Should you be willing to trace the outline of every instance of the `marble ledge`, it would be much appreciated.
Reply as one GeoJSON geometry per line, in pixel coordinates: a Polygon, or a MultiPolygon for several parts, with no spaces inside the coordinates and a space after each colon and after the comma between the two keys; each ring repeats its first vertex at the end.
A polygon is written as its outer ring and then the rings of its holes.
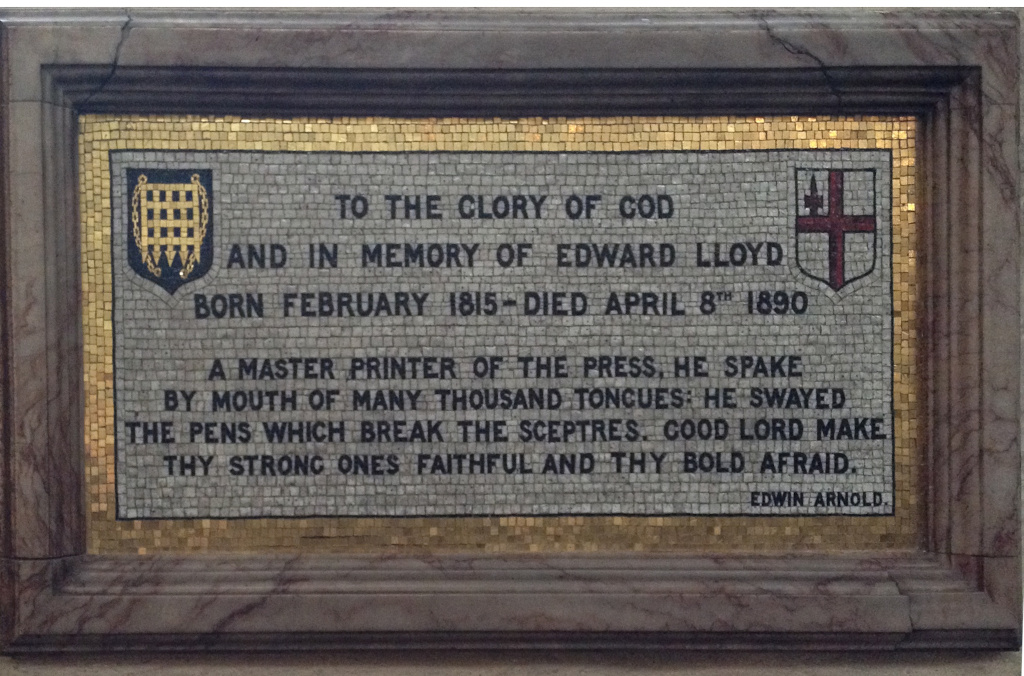
{"type": "Polygon", "coordinates": [[[17,563],[22,609],[18,631],[25,641],[70,647],[87,645],[93,640],[152,640],[187,634],[209,642],[240,640],[253,633],[335,636],[341,646],[347,636],[391,632],[392,640],[404,631],[443,642],[485,640],[537,640],[537,634],[556,632],[566,645],[582,645],[599,635],[607,642],[686,641],[689,647],[731,641],[733,645],[754,645],[766,639],[838,645],[854,637],[896,647],[919,632],[965,630],[974,642],[1007,642],[1013,621],[983,593],[971,589],[929,557],[888,555],[874,558],[836,557],[823,566],[819,557],[752,557],[745,566],[732,557],[692,557],[681,563],[671,557],[459,557],[423,559],[352,558],[343,562],[327,557],[139,557],[55,562],[25,561],[17,563]],[[957,599],[956,617],[951,617],[950,599],[957,599]]]}

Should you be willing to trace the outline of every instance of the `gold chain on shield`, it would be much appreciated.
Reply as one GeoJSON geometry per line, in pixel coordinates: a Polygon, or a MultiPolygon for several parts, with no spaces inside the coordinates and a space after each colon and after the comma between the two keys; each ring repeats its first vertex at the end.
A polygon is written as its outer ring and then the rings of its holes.
{"type": "Polygon", "coordinates": [[[205,239],[209,216],[208,196],[198,174],[191,175],[191,184],[150,184],[146,175],[141,174],[134,189],[132,204],[133,237],[142,259],[148,270],[156,277],[162,277],[161,260],[166,260],[168,266],[172,266],[175,256],[179,257],[182,265],[179,275],[182,279],[186,279],[199,261],[202,243],[205,239]],[[186,207],[176,199],[169,202],[166,198],[167,194],[176,195],[193,191],[197,198],[192,208],[186,207]],[[167,219],[168,211],[173,215],[167,219]],[[182,218],[182,211],[187,215],[182,218]]]}

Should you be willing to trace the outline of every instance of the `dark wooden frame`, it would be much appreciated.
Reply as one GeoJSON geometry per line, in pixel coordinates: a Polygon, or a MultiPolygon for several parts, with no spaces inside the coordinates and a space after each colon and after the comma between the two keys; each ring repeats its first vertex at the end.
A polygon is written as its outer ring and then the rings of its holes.
{"type": "Polygon", "coordinates": [[[0,207],[0,636],[8,652],[151,648],[185,648],[746,647],[841,648],[894,647],[1020,648],[1021,623],[1019,402],[1020,398],[1017,25],[1013,14],[824,15],[656,14],[644,24],[631,14],[379,14],[136,14],[99,13],[1,15],[0,207]],[[101,557],[84,555],[81,302],[77,204],[76,115],[85,112],[345,115],[896,114],[919,115],[923,280],[928,504],[927,543],[916,552],[697,556],[650,555],[576,556],[197,556],[101,557]]]}

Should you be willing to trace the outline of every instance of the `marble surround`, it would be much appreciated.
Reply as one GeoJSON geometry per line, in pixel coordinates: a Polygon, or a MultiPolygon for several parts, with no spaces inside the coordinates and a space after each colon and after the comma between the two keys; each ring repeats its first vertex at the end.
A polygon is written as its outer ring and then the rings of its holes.
{"type": "Polygon", "coordinates": [[[142,648],[619,647],[1020,647],[1020,314],[1017,19],[1013,13],[919,13],[477,12],[86,12],[0,14],[2,190],[0,194],[0,332],[0,636],[8,652],[142,648]],[[85,557],[82,479],[80,279],[76,206],[75,119],[80,112],[176,112],[251,114],[508,114],[721,113],[896,113],[921,115],[925,144],[922,154],[925,284],[929,512],[927,545],[920,551],[885,554],[678,556],[219,556],[85,557]]]}

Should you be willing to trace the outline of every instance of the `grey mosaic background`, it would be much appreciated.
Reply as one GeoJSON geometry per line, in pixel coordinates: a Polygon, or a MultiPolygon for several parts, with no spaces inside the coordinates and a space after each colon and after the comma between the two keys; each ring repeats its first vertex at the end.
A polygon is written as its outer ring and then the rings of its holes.
{"type": "MultiPolygon", "coordinates": [[[[299,153],[123,151],[111,153],[118,514],[120,518],[600,514],[883,514],[892,512],[892,435],[891,160],[887,150],[696,153],[299,153]],[[213,257],[210,272],[171,295],[128,267],[129,169],[212,169],[213,257]],[[830,169],[847,171],[844,214],[876,214],[877,236],[847,235],[848,276],[866,272],[874,240],[874,270],[836,293],[800,270],[796,260],[795,219],[801,212],[798,168],[813,168],[822,192],[830,169]],[[427,294],[422,316],[285,316],[284,294],[323,293],[366,294],[395,308],[395,293],[427,294]],[[363,244],[477,244],[473,267],[439,267],[363,267],[363,244]],[[675,261],[668,267],[559,267],[557,245],[633,245],[674,246],[675,261]],[[438,390],[557,388],[563,402],[559,409],[440,410],[438,390]],[[432,357],[454,360],[455,379],[348,379],[354,359],[432,357]],[[334,379],[238,379],[238,360],[286,358],[332,359],[334,379]],[[458,203],[462,195],[484,196],[547,195],[538,218],[459,218],[458,203]],[[840,409],[754,408],[751,388],[841,388],[846,398],[840,409]],[[576,389],[665,388],[665,408],[580,408],[576,389]],[[615,441],[574,433],[567,442],[520,441],[522,423],[535,430],[538,421],[598,421],[636,439],[615,441]],[[271,443],[262,426],[297,421],[344,423],[345,443],[271,443]],[[296,410],[214,412],[211,394],[264,391],[296,391],[296,410]],[[263,294],[263,317],[196,319],[196,295],[263,294]],[[800,357],[800,377],[726,376],[727,357],[800,357]],[[362,424],[432,422],[445,441],[361,442],[362,424]],[[525,293],[585,293],[589,310],[581,316],[524,316],[525,293]],[[697,246],[707,262],[746,242],[781,244],[781,264],[699,267],[697,246]],[[605,314],[610,294],[651,293],[686,311],[682,316],[605,314]],[[884,439],[816,440],[818,419],[878,418],[884,439]],[[392,411],[353,411],[353,390],[419,390],[416,410],[392,411]],[[281,269],[228,267],[232,245],[284,245],[289,259],[281,269]],[[746,294],[763,291],[807,294],[806,314],[750,313],[746,294]],[[671,196],[674,211],[669,218],[621,218],[619,199],[643,194],[671,196]],[[438,219],[389,218],[388,195],[438,195],[438,219]],[[792,453],[844,454],[850,462],[846,473],[793,474],[792,453]],[[723,440],[667,440],[665,427],[700,418],[730,429],[723,440]],[[494,292],[497,308],[494,315],[451,316],[449,293],[494,292]],[[494,473],[432,473],[453,454],[499,454],[494,473]],[[462,442],[458,421],[506,421],[509,442],[462,442]],[[739,439],[741,421],[748,432],[758,419],[782,419],[780,435],[802,422],[803,439],[739,439]],[[565,357],[566,378],[523,376],[518,357],[565,357]],[[128,423],[170,422],[175,443],[132,443],[128,423]],[[295,455],[324,462],[320,475],[265,476],[262,456],[269,456],[276,475],[295,455]],[[548,455],[574,457],[593,453],[592,473],[544,473],[548,455]],[[366,195],[370,206],[364,219],[340,217],[337,193],[366,195]],[[591,218],[568,218],[563,204],[570,195],[601,195],[591,218]],[[339,470],[340,458],[379,456],[380,475],[354,475],[339,470]],[[309,268],[308,246],[337,244],[338,268],[309,268]],[[501,267],[495,253],[501,244],[532,244],[523,266],[501,267]],[[586,374],[585,359],[626,357],[621,375],[586,374]],[[676,359],[707,357],[708,377],[676,377],[676,359]],[[165,410],[166,390],[196,391],[191,411],[165,410]],[[208,458],[209,474],[190,475],[175,458],[170,476],[165,456],[208,458]],[[736,408],[706,407],[706,391],[735,388],[736,408]],[[224,444],[222,424],[250,424],[251,441],[224,444]],[[312,410],[308,398],[313,390],[338,390],[333,410],[312,410]],[[495,378],[473,376],[476,357],[504,359],[495,378]],[[712,471],[686,472],[686,453],[708,453],[712,471]],[[216,441],[188,437],[193,423],[208,424],[216,441]],[[786,472],[764,470],[765,455],[776,461],[788,452],[786,472]],[[225,379],[208,379],[216,359],[224,366],[225,379]],[[706,316],[699,308],[708,292],[716,309],[706,316]],[[631,375],[631,360],[650,369],[650,374],[631,375]],[[250,475],[245,456],[259,456],[250,475]]],[[[801,257],[828,275],[827,235],[802,235],[801,257]]],[[[289,311],[301,313],[301,296],[289,311]]]]}

